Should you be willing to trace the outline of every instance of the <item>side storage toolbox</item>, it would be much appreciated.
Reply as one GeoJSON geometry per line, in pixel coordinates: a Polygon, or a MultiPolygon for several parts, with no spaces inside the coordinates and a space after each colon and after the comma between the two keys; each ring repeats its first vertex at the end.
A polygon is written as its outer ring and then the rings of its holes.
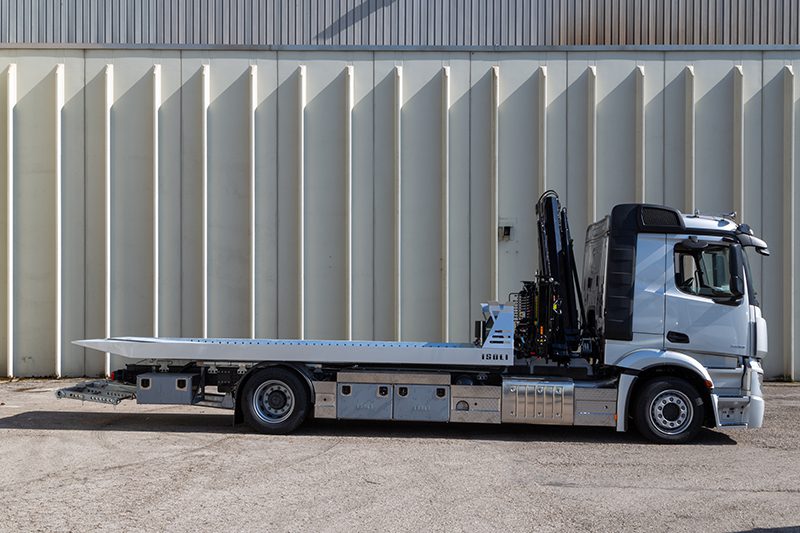
{"type": "Polygon", "coordinates": [[[337,376],[335,406],[325,401],[324,385],[315,398],[322,401],[319,418],[328,417],[335,408],[336,418],[343,419],[420,421],[448,421],[450,414],[450,375],[445,373],[408,373],[372,372],[339,372],[337,376]]]}
{"type": "Polygon", "coordinates": [[[392,406],[393,388],[391,384],[385,383],[337,383],[337,390],[336,405],[337,419],[389,420],[392,418],[392,406]]]}
{"type": "Polygon", "coordinates": [[[138,404],[166,404],[191,405],[197,393],[199,384],[199,374],[180,373],[145,373],[137,376],[136,397],[138,404]]]}
{"type": "Polygon", "coordinates": [[[448,421],[450,412],[450,387],[446,385],[413,385],[395,384],[394,389],[394,408],[393,419],[411,421],[433,421],[444,422],[448,421]]]}

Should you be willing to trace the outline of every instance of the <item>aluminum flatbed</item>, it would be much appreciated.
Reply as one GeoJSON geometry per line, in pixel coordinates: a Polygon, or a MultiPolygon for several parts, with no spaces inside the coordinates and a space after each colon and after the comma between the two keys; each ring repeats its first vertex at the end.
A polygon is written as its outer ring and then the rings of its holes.
{"type": "Polygon", "coordinates": [[[513,366],[513,349],[503,347],[493,347],[489,349],[471,344],[449,343],[353,341],[252,339],[230,338],[171,338],[117,337],[106,339],[95,339],[76,341],[77,345],[133,359],[204,360],[242,362],[256,362],[275,361],[309,363],[442,365],[471,366],[513,366]]]}
{"type": "Polygon", "coordinates": [[[494,303],[483,305],[484,314],[490,317],[493,325],[483,345],[459,343],[322,340],[300,340],[221,338],[117,337],[74,341],[76,345],[133,359],[183,360],[192,361],[268,362],[273,361],[303,363],[342,364],[465,366],[482,366],[491,367],[514,365],[513,324],[513,306],[494,303]]]}

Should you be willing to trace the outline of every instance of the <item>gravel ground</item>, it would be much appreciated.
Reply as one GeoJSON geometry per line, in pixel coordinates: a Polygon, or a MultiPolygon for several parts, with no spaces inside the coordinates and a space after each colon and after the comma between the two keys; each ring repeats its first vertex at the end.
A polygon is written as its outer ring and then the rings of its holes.
{"type": "Polygon", "coordinates": [[[766,426],[759,430],[704,431],[696,444],[680,446],[649,445],[634,433],[620,435],[609,429],[322,422],[312,420],[293,436],[263,436],[232,427],[230,414],[210,409],[127,405],[115,407],[55,399],[53,391],[73,381],[27,380],[0,384],[0,529],[7,531],[125,531],[130,530],[219,531],[486,530],[589,531],[617,530],[678,531],[735,531],[769,528],[800,531],[800,385],[768,384],[766,426]]]}

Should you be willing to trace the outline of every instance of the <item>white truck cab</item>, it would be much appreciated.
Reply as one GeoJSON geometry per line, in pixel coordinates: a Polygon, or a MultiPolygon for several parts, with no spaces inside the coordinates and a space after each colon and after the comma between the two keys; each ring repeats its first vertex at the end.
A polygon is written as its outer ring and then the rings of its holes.
{"type": "MultiPolygon", "coordinates": [[[[709,410],[707,424],[715,426],[761,427],[765,406],[760,392],[763,373],[759,360],[767,353],[767,329],[752,282],[747,253],[769,254],[766,243],[753,236],[751,229],[727,218],[684,214],[662,206],[628,204],[615,207],[611,216],[589,227],[585,252],[584,289],[587,310],[605,345],[603,360],[605,365],[621,369],[623,381],[632,381],[625,376],[635,376],[639,380],[667,372],[688,377],[699,388],[704,383],[709,410]],[[603,287],[593,286],[591,281],[606,280],[603,287]]],[[[693,408],[686,394],[677,388],[659,392],[650,408],[660,413],[687,412],[693,408]]],[[[676,419],[654,415],[656,430],[671,433],[680,428],[681,415],[676,419]]],[[[618,428],[625,429],[628,417],[618,420],[618,428]]],[[[621,386],[621,402],[630,402],[624,391],[621,386]]]]}
{"type": "Polygon", "coordinates": [[[108,379],[59,390],[57,396],[113,404],[132,398],[139,403],[201,405],[232,409],[236,420],[264,433],[289,433],[309,418],[604,426],[625,432],[632,423],[646,438],[659,443],[689,442],[702,427],[761,427],[764,413],[761,359],[767,353],[767,331],[752,282],[747,253],[769,254],[766,244],[745,225],[735,224],[730,218],[683,214],[668,207],[643,204],[622,204],[587,230],[583,273],[577,271],[566,211],[550,190],[537,201],[540,269],[508,303],[491,302],[482,305],[483,320],[477,322],[473,342],[457,343],[262,339],[165,338],[124,337],[75,341],[82,346],[121,355],[131,362],[108,379]]]}

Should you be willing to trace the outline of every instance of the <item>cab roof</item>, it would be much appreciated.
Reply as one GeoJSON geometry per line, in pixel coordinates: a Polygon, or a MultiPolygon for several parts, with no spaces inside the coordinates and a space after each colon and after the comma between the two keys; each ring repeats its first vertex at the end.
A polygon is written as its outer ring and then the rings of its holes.
{"type": "Polygon", "coordinates": [[[619,204],[613,208],[610,218],[609,229],[610,236],[635,235],[641,233],[656,233],[710,235],[736,238],[743,246],[753,246],[761,255],[770,255],[766,242],[755,236],[751,228],[745,224],[738,224],[734,221],[724,216],[714,216],[698,214],[685,214],[671,207],[649,204],[619,204]]]}
{"type": "Polygon", "coordinates": [[[703,215],[691,215],[681,214],[686,230],[699,230],[705,232],[715,232],[736,233],[737,229],[740,226],[728,218],[703,215]]]}

